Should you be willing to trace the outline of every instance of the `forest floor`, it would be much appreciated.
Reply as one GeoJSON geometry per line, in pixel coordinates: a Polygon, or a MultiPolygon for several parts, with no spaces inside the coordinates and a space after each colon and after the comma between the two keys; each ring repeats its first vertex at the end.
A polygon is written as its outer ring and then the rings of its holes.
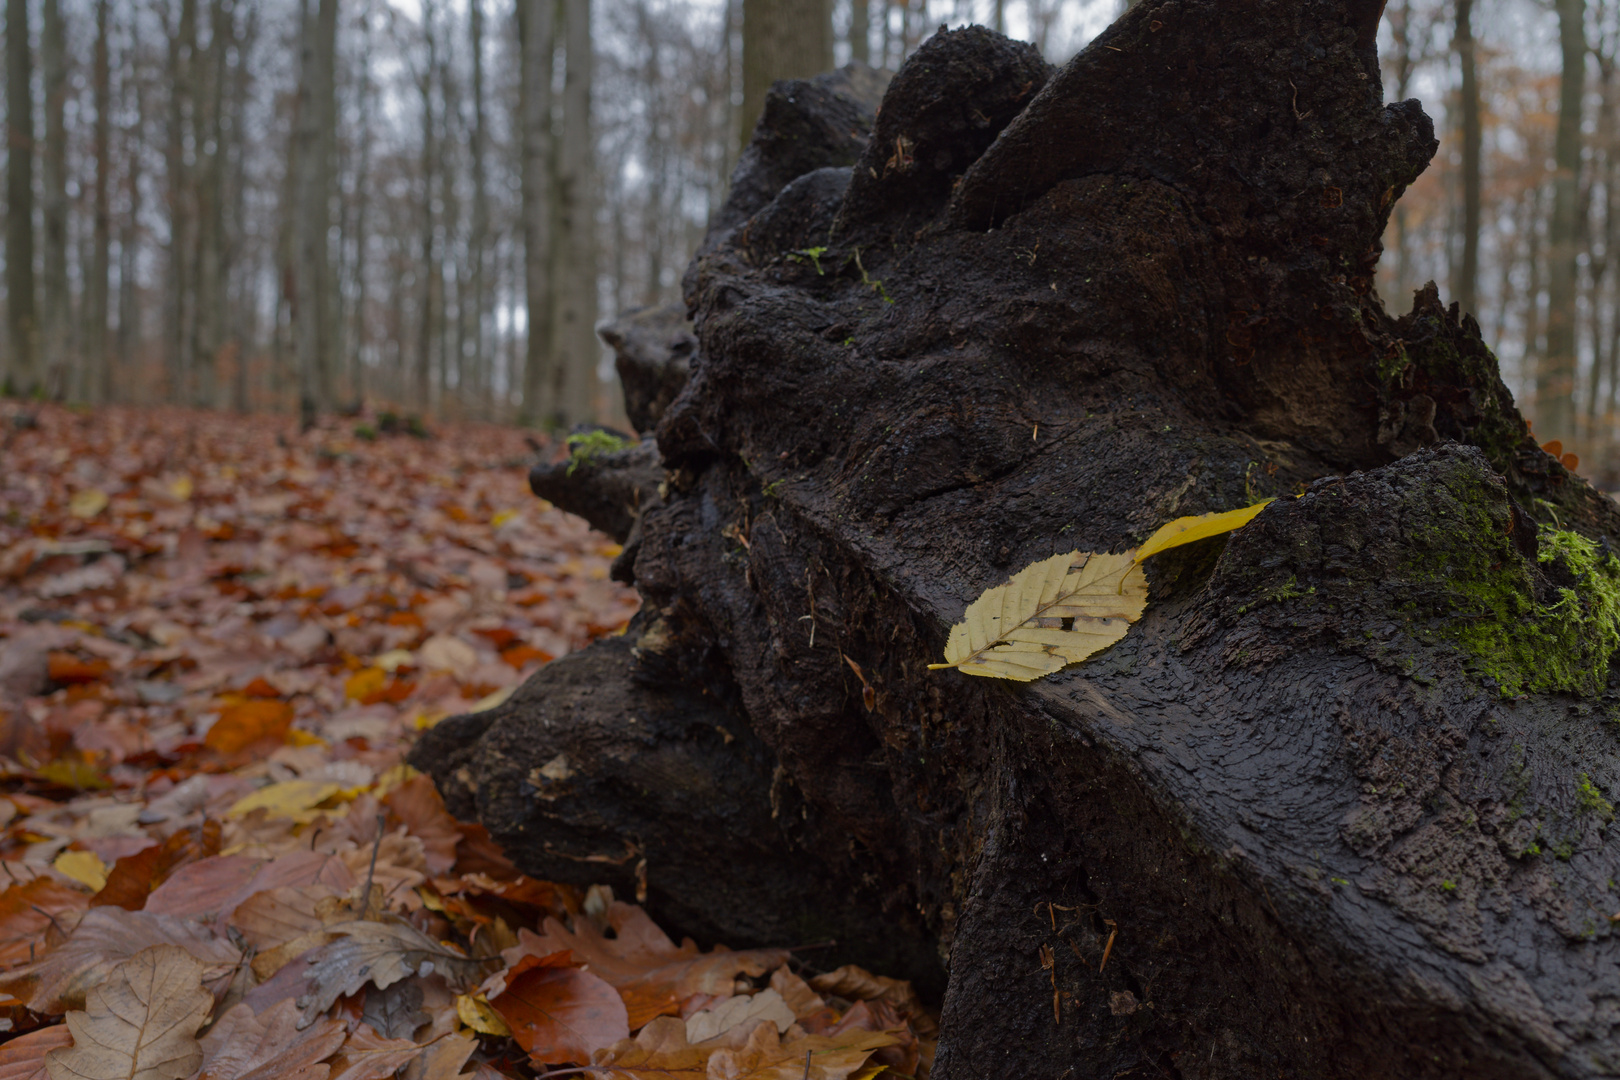
{"type": "Polygon", "coordinates": [[[521,431],[477,424],[379,435],[374,421],[334,420],[302,435],[289,419],[165,409],[73,411],[0,402],[0,912],[0,1080],[83,1077],[362,1080],[558,1075],[796,1080],[925,1075],[935,1023],[905,984],[852,968],[816,973],[785,949],[709,950],[671,941],[643,911],[603,890],[526,879],[476,825],[452,819],[431,784],[402,763],[415,735],[448,715],[492,706],[542,664],[623,627],[638,605],[635,593],[608,580],[613,543],[528,493],[526,474],[536,452],[521,431]]]}

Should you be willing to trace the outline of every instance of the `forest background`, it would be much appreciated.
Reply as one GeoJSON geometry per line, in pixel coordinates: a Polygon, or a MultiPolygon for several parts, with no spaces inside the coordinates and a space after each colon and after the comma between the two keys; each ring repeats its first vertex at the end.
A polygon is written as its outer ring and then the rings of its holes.
{"type": "MultiPolygon", "coordinates": [[[[623,421],[617,386],[594,325],[638,306],[678,300],[682,270],[715,208],[771,78],[803,76],[855,58],[894,70],[938,26],[978,22],[1035,42],[1054,63],[1068,58],[1121,12],[1119,0],[244,0],[5,0],[6,203],[0,383],[8,393],[83,403],[160,403],[316,414],[370,405],[432,416],[555,425],[623,421]]],[[[1561,440],[1602,488],[1620,488],[1620,195],[1620,0],[1389,0],[1380,37],[1387,100],[1417,96],[1437,122],[1442,151],[1391,217],[1377,289],[1397,313],[1427,279],[1477,317],[1538,437],[1561,440]]]]}

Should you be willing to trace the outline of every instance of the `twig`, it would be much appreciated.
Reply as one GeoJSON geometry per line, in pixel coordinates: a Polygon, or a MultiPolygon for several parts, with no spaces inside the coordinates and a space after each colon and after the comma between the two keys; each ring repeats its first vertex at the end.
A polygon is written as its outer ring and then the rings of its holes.
{"type": "Polygon", "coordinates": [[[803,1080],[809,1080],[810,1074],[811,1061],[812,1051],[806,1050],[805,1065],[803,1076],[803,1080]]]}
{"type": "Polygon", "coordinates": [[[371,906],[371,901],[374,873],[377,861],[386,818],[384,811],[378,810],[376,817],[376,833],[363,895],[363,913],[369,914],[371,906]]]}

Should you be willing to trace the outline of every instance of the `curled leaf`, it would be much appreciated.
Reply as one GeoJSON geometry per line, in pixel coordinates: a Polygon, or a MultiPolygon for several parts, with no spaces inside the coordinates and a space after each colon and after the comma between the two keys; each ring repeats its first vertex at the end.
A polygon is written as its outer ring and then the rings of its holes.
{"type": "Polygon", "coordinates": [[[1134,561],[1138,563],[1159,552],[1238,529],[1249,522],[1274,500],[1268,499],[1239,510],[1177,518],[1161,527],[1134,552],[1134,561]]]}

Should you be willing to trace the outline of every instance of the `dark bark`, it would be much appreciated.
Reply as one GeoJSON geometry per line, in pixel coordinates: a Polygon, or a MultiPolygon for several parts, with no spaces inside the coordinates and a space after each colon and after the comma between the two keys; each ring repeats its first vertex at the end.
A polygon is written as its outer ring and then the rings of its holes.
{"type": "MultiPolygon", "coordinates": [[[[1472,318],[1423,289],[1406,318],[1390,318],[1369,284],[1391,206],[1436,150],[1431,123],[1416,102],[1383,105],[1374,46],[1377,0],[1220,0],[1146,0],[1053,75],[1030,50],[977,28],[936,35],[897,74],[858,162],[773,137],[772,105],[733,185],[733,200],[686,277],[699,343],[687,385],[658,426],[663,502],[642,512],[632,572],[645,603],[627,635],[551,665],[500,710],[440,724],[415,751],[459,814],[476,815],[530,873],[638,892],[671,925],[733,945],[790,941],[811,924],[842,942],[822,963],[851,957],[936,990],[947,965],[937,1077],[1588,1077],[1620,1069],[1620,944],[1610,926],[1620,854],[1603,794],[1620,786],[1606,637],[1582,631],[1566,604],[1602,606],[1538,522],[1620,537],[1620,511],[1534,445],[1472,318]],[[1151,605],[1123,641],[1089,661],[1027,686],[926,670],[968,602],[1018,568],[1058,551],[1133,546],[1168,519],[1291,494],[1236,532],[1150,560],[1151,605]]],[[[780,118],[809,131],[839,103],[796,82],[776,88],[780,118]]]]}

